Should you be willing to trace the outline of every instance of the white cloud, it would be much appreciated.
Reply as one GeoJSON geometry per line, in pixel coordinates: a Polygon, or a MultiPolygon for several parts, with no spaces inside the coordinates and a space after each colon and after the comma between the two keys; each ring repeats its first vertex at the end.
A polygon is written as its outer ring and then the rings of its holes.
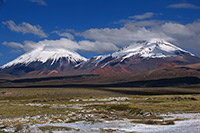
{"type": "Polygon", "coordinates": [[[42,41],[37,42],[29,41],[24,41],[24,43],[22,44],[14,42],[4,42],[3,44],[10,47],[15,48],[21,49],[22,50],[26,52],[28,52],[38,48],[49,49],[65,49],[73,51],[79,51],[77,50],[83,51],[99,53],[104,53],[106,52],[118,50],[118,49],[114,44],[105,42],[100,42],[98,41],[92,42],[88,40],[78,41],[80,42],[73,41],[66,38],[62,38],[58,40],[46,40],[46,39],[42,41]]]}
{"type": "Polygon", "coordinates": [[[74,37],[71,33],[58,31],[54,31],[51,33],[54,33],[60,36],[61,37],[66,37],[71,40],[74,40],[74,37]]]}
{"type": "Polygon", "coordinates": [[[106,42],[101,42],[97,41],[93,42],[86,40],[82,41],[80,41],[78,42],[80,46],[80,50],[85,51],[91,51],[97,53],[103,53],[107,52],[114,51],[118,50],[118,46],[117,48],[114,44],[106,42]]]}
{"type": "Polygon", "coordinates": [[[177,3],[179,4],[174,4],[167,6],[170,8],[179,8],[192,9],[200,9],[200,6],[195,5],[188,3],[177,3]]]}
{"type": "Polygon", "coordinates": [[[197,34],[199,34],[200,32],[200,20],[197,20],[197,21],[190,24],[185,25],[189,28],[189,29],[197,34]]]}
{"type": "Polygon", "coordinates": [[[39,5],[43,5],[43,6],[47,5],[46,1],[44,0],[31,0],[29,1],[34,2],[38,4],[39,5]]]}
{"type": "Polygon", "coordinates": [[[41,28],[41,26],[37,25],[32,25],[28,23],[24,22],[23,22],[20,24],[19,25],[15,24],[15,22],[11,20],[10,21],[6,21],[2,22],[3,24],[7,26],[10,30],[17,32],[23,32],[21,33],[26,34],[30,33],[36,35],[40,37],[46,38],[47,36],[41,28]]]}
{"type": "Polygon", "coordinates": [[[114,44],[120,46],[128,45],[129,44],[135,41],[142,40],[147,40],[155,38],[160,38],[173,43],[184,49],[191,51],[196,54],[200,55],[199,50],[200,52],[200,20],[198,20],[192,23],[187,24],[183,24],[172,22],[167,22],[152,20],[148,20],[150,21],[126,21],[129,23],[123,24],[125,25],[120,28],[106,28],[98,29],[96,28],[87,30],[82,33],[78,34],[84,37],[84,38],[102,42],[102,41],[114,44]]]}
{"type": "Polygon", "coordinates": [[[81,33],[75,33],[74,31],[72,36],[64,34],[64,33],[73,33],[68,31],[53,31],[61,36],[65,36],[68,38],[62,38],[58,40],[45,40],[37,42],[30,41],[26,41],[22,44],[11,42],[4,42],[4,45],[10,46],[10,47],[22,49],[26,52],[30,51],[39,47],[55,49],[60,48],[66,49],[74,51],[86,51],[98,53],[103,53],[111,51],[115,51],[119,48],[116,46],[124,46],[136,41],[141,40],[149,40],[153,38],[160,38],[169,41],[186,50],[192,51],[195,54],[199,54],[200,48],[200,20],[194,21],[196,22],[186,24],[182,24],[175,22],[166,22],[158,20],[148,20],[150,21],[145,20],[139,21],[134,20],[132,21],[127,21],[122,27],[118,28],[95,28],[89,29],[81,33]],[[77,35],[85,38],[79,41],[71,40],[73,39],[73,35],[77,35]]]}
{"type": "Polygon", "coordinates": [[[45,50],[45,48],[49,49],[53,49],[60,48],[69,50],[74,51],[78,50],[79,48],[79,46],[77,42],[64,38],[62,38],[58,40],[48,40],[46,39],[42,41],[37,42],[29,41],[24,41],[24,47],[23,49],[28,52],[29,51],[36,49],[39,47],[43,47],[45,50]]]}
{"type": "Polygon", "coordinates": [[[188,36],[193,36],[194,34],[194,32],[186,26],[181,24],[174,23],[168,22],[170,23],[166,23],[163,25],[161,27],[165,33],[167,33],[173,35],[188,36]]]}
{"type": "Polygon", "coordinates": [[[174,41],[173,42],[179,46],[187,50],[189,50],[195,53],[196,54],[200,55],[199,50],[200,52],[200,22],[198,21],[192,23],[184,25],[176,23],[172,23],[170,22],[165,24],[161,26],[163,31],[164,32],[169,36],[173,37],[174,39],[174,41]]]}
{"type": "Polygon", "coordinates": [[[4,41],[2,44],[6,46],[8,46],[14,48],[24,48],[24,46],[22,44],[14,42],[8,42],[4,41]]]}
{"type": "Polygon", "coordinates": [[[81,35],[87,39],[90,39],[102,42],[103,41],[115,44],[122,46],[129,44],[134,41],[141,40],[148,40],[154,38],[161,38],[167,40],[172,40],[172,38],[168,36],[164,33],[159,31],[154,31],[154,29],[149,29],[145,27],[135,26],[134,24],[130,23],[125,25],[121,28],[113,28],[95,29],[90,29],[79,35],[81,35]]]}
{"type": "Polygon", "coordinates": [[[141,20],[145,19],[150,18],[154,16],[154,13],[150,12],[149,12],[139,15],[131,16],[128,18],[141,20]]]}

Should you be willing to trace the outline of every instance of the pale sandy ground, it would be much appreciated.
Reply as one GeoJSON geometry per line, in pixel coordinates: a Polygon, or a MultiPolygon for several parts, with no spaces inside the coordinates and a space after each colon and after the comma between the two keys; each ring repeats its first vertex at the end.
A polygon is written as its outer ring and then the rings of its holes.
{"type": "MultiPolygon", "coordinates": [[[[144,124],[132,123],[133,119],[113,120],[107,121],[109,120],[100,119],[99,122],[83,121],[79,121],[68,123],[63,122],[61,123],[50,123],[50,120],[44,124],[38,124],[34,125],[29,123],[30,129],[27,133],[32,132],[36,132],[41,133],[43,132],[37,128],[39,127],[48,126],[63,127],[67,127],[73,129],[69,131],[60,131],[59,133],[79,132],[82,133],[96,133],[109,131],[114,132],[129,132],[150,133],[200,133],[200,113],[187,113],[177,114],[169,113],[167,114],[161,114],[159,115],[165,119],[163,120],[172,120],[179,119],[177,122],[176,120],[174,125],[148,125],[144,124]]],[[[52,108],[70,108],[81,109],[87,105],[90,104],[94,105],[105,104],[100,102],[105,102],[108,104],[118,104],[118,102],[121,104],[126,104],[128,100],[131,100],[127,97],[126,97],[112,98],[112,97],[108,99],[107,98],[103,99],[82,99],[82,101],[93,101],[93,103],[76,104],[60,105],[59,106],[46,104],[39,104],[31,103],[23,105],[23,104],[20,106],[49,106],[52,108]]],[[[39,115],[37,116],[25,118],[18,119],[22,122],[27,121],[31,118],[34,119],[38,119],[40,122],[41,120],[39,115]]],[[[12,132],[16,131],[14,127],[9,127],[3,130],[8,132],[12,132]]],[[[67,117],[67,118],[71,118],[73,112],[71,112],[67,117]]],[[[80,99],[72,99],[72,103],[77,101],[80,99]]],[[[86,114],[94,118],[94,114],[86,114]]],[[[14,119],[12,120],[10,119],[6,121],[14,121],[14,119]]],[[[47,119],[51,119],[49,118],[47,117],[47,119]]],[[[25,133],[27,132],[22,132],[25,133]]]]}
{"type": "Polygon", "coordinates": [[[161,116],[166,116],[166,119],[187,119],[182,121],[177,121],[176,120],[175,125],[149,125],[132,123],[130,119],[120,120],[110,121],[106,121],[97,123],[93,123],[82,121],[77,122],[73,123],[65,123],[45,124],[40,124],[31,126],[32,128],[36,127],[47,126],[56,126],[69,127],[75,129],[77,129],[76,130],[69,131],[65,131],[68,133],[69,132],[82,132],[86,133],[90,132],[95,133],[107,131],[120,132],[118,133],[125,132],[129,132],[148,133],[199,133],[200,131],[200,114],[198,113],[189,113],[185,114],[170,114],[166,115],[164,114],[161,116]],[[80,130],[77,131],[77,130],[78,129],[80,130]]]}

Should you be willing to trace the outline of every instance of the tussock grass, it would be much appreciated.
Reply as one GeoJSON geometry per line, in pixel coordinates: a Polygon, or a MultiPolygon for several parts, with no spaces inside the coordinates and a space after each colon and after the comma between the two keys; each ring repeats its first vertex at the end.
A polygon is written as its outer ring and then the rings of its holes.
{"type": "Polygon", "coordinates": [[[139,120],[135,120],[131,121],[134,123],[138,123],[152,125],[174,125],[175,124],[174,121],[176,120],[160,120],[146,119],[142,120],[140,119],[139,120]]]}
{"type": "MultiPolygon", "coordinates": [[[[98,88],[94,89],[80,88],[29,88],[14,89],[1,89],[0,91],[7,92],[13,95],[4,96],[0,95],[0,122],[2,122],[0,125],[4,125],[5,128],[12,125],[14,126],[22,124],[22,125],[31,124],[40,124],[49,122],[52,123],[56,123],[60,122],[67,123],[72,123],[78,121],[83,121],[98,122],[102,120],[117,120],[126,118],[127,119],[138,119],[133,122],[148,124],[167,125],[174,124],[173,121],[163,121],[159,114],[164,113],[172,112],[176,113],[193,112],[200,112],[200,108],[199,103],[200,99],[200,95],[144,95],[128,95],[120,93],[118,90],[131,90],[131,88],[116,88],[117,92],[109,91],[115,89],[113,88],[98,88]],[[97,101],[81,100],[84,99],[102,99],[104,98],[109,99],[109,97],[121,97],[121,96],[130,98],[130,100],[120,101],[115,100],[109,101],[97,101]],[[8,119],[23,118],[30,117],[28,121],[21,122],[20,120],[6,121],[2,121],[8,119]],[[82,106],[80,109],[70,108],[70,107],[82,106]],[[33,119],[35,116],[40,116],[40,118],[33,119]],[[62,108],[59,108],[61,105],[67,106],[62,108]],[[32,104],[34,106],[26,105],[28,104],[32,104]],[[74,102],[69,100],[74,99],[74,102]],[[53,109],[52,106],[57,106],[53,109]],[[87,116],[92,114],[94,116],[87,116]]],[[[55,127],[46,127],[42,130],[50,130],[55,127]]],[[[145,90],[143,87],[141,90],[150,91],[152,90],[145,90]]],[[[138,89],[136,88],[132,88],[132,91],[138,89]]],[[[189,91],[187,89],[182,91],[189,91]]]]}
{"type": "Polygon", "coordinates": [[[73,129],[69,127],[52,126],[43,126],[38,128],[44,132],[47,131],[51,132],[52,131],[68,131],[73,129]]]}
{"type": "Polygon", "coordinates": [[[17,132],[23,129],[23,125],[20,123],[18,124],[17,125],[15,131],[16,132],[17,132]]]}

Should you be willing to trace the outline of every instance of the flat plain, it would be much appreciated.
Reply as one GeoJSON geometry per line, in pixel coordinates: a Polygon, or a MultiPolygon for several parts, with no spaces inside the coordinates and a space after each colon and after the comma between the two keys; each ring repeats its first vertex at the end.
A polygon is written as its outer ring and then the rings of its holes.
{"type": "Polygon", "coordinates": [[[176,122],[185,120],[189,120],[189,118],[181,117],[174,117],[174,114],[181,114],[184,116],[191,113],[198,114],[200,111],[199,99],[200,101],[200,88],[196,87],[180,88],[167,87],[163,88],[114,88],[99,87],[95,88],[4,88],[0,89],[0,127],[1,132],[21,132],[25,130],[29,130],[31,128],[36,128],[40,131],[53,132],[51,131],[92,132],[111,132],[115,131],[122,132],[134,132],[138,130],[129,128],[139,124],[143,124],[149,126],[156,126],[158,125],[163,126],[176,125],[176,122]],[[124,126],[118,126],[120,123],[126,123],[124,126]],[[113,124],[109,126],[109,122],[113,124]],[[168,117],[164,116],[168,114],[168,117]],[[173,114],[170,118],[170,114],[173,114]]]}

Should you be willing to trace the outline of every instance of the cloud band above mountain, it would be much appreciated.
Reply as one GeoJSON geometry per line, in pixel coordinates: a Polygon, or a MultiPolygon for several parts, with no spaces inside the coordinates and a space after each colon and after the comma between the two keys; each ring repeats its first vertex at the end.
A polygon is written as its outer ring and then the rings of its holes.
{"type": "Polygon", "coordinates": [[[9,46],[10,47],[25,50],[23,51],[28,52],[38,48],[51,49],[65,49],[73,51],[79,51],[77,50],[83,51],[87,51],[99,53],[103,53],[107,52],[114,51],[118,50],[117,46],[114,45],[114,44],[106,42],[92,41],[86,40],[77,42],[75,41],[70,40],[66,38],[62,38],[58,40],[46,40],[46,39],[42,41],[37,42],[29,41],[24,41],[24,43],[22,44],[14,42],[3,42],[3,45],[9,46]]]}
{"type": "MultiPolygon", "coordinates": [[[[35,48],[39,47],[60,48],[69,49],[75,51],[84,51],[104,54],[106,52],[115,51],[119,48],[130,44],[136,41],[143,40],[150,40],[153,38],[158,38],[166,40],[171,42],[186,50],[193,51],[196,55],[200,50],[200,20],[197,20],[191,23],[185,24],[181,24],[177,22],[164,21],[158,20],[142,20],[147,17],[151,17],[151,14],[145,13],[145,14],[134,16],[141,20],[134,20],[131,19],[123,20],[123,26],[116,28],[93,28],[86,30],[82,32],[74,32],[76,31],[71,32],[68,30],[56,30],[50,33],[58,34],[61,37],[67,37],[55,40],[45,40],[37,42],[30,41],[26,41],[22,44],[14,42],[5,42],[2,44],[11,47],[21,49],[25,51],[29,51],[35,48]],[[76,37],[81,37],[80,41],[76,41],[76,37]],[[147,16],[144,15],[147,14],[147,16]]],[[[24,22],[18,25],[13,22],[15,21],[6,21],[2,23],[7,25],[10,30],[18,32],[25,34],[31,33],[41,37],[47,37],[46,33],[43,32],[40,26],[35,26],[28,23],[24,22]]]]}
{"type": "Polygon", "coordinates": [[[170,22],[158,21],[160,20],[154,21],[150,20],[148,21],[129,21],[125,23],[123,27],[119,28],[104,28],[100,29],[94,28],[87,30],[79,34],[79,35],[84,37],[84,38],[93,40],[98,41],[104,41],[115,44],[115,45],[122,46],[127,45],[135,41],[142,40],[149,40],[153,38],[159,38],[172,42],[177,45],[185,49],[191,50],[196,52],[200,51],[200,20],[197,20],[191,23],[186,24],[182,24],[175,22],[170,22]]]}

